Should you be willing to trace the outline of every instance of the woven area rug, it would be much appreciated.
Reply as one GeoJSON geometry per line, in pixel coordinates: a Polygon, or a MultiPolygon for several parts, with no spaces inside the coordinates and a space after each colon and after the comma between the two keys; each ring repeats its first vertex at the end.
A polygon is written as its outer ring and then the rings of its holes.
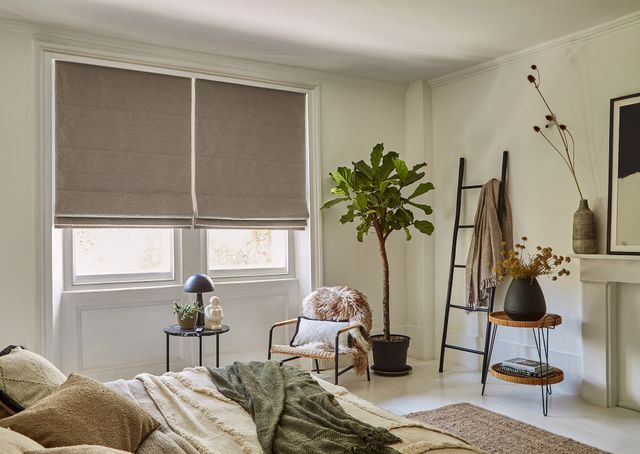
{"type": "Polygon", "coordinates": [[[433,410],[414,413],[405,416],[411,419],[445,430],[461,437],[469,443],[490,453],[497,454],[609,454],[604,451],[552,433],[530,425],[467,403],[460,403],[442,407],[433,410]]]}

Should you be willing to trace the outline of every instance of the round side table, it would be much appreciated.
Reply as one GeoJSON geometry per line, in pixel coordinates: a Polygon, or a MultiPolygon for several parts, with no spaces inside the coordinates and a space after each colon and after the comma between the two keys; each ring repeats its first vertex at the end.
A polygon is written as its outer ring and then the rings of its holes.
{"type": "Polygon", "coordinates": [[[200,332],[196,332],[197,328],[189,330],[184,330],[180,329],[179,325],[171,325],[164,328],[164,332],[166,335],[166,369],[168,373],[170,369],[170,358],[169,354],[170,350],[169,342],[170,336],[187,337],[197,337],[199,340],[199,366],[202,366],[202,338],[206,336],[216,336],[216,367],[219,367],[219,336],[229,331],[231,329],[226,325],[222,325],[221,329],[216,330],[205,328],[200,332]]]}
{"type": "MultiPolygon", "coordinates": [[[[562,382],[564,378],[564,372],[556,367],[552,372],[540,377],[530,377],[507,372],[501,369],[502,363],[497,363],[488,367],[491,363],[491,357],[498,326],[502,326],[514,328],[527,328],[532,329],[540,366],[549,369],[549,329],[554,329],[562,323],[562,316],[550,312],[537,321],[519,321],[513,320],[503,311],[489,313],[489,318],[492,328],[489,349],[485,365],[485,370],[490,372],[492,376],[504,381],[512,383],[530,385],[537,385],[541,386],[543,416],[548,416],[548,396],[552,394],[551,385],[562,382]]],[[[483,378],[482,396],[484,395],[486,383],[486,372],[483,378]]]]}

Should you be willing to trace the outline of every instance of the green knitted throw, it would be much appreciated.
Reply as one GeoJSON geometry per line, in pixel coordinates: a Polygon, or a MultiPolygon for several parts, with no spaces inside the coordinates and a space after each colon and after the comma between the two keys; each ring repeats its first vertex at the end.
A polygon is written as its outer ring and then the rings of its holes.
{"type": "Polygon", "coordinates": [[[402,441],[385,429],[371,426],[354,418],[345,412],[332,395],[322,388],[307,372],[297,368],[283,365],[276,361],[237,363],[219,369],[208,368],[215,386],[221,393],[239,404],[251,415],[256,425],[258,439],[265,454],[308,453],[329,454],[333,453],[362,454],[389,454],[398,452],[386,445],[402,441]]]}

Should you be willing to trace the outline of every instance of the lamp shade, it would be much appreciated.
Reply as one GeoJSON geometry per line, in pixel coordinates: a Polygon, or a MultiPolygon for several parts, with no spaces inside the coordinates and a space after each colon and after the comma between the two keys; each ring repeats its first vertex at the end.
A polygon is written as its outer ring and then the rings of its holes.
{"type": "Polygon", "coordinates": [[[214,291],[214,286],[213,282],[209,276],[205,274],[194,274],[187,279],[184,285],[184,291],[187,293],[203,293],[210,292],[214,291]]]}

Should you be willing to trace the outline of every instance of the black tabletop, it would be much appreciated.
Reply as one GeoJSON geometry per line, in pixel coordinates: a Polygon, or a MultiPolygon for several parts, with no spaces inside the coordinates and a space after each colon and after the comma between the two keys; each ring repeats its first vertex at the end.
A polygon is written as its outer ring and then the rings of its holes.
{"type": "Polygon", "coordinates": [[[221,329],[216,330],[204,328],[202,332],[198,333],[194,329],[188,330],[184,330],[180,329],[179,325],[172,325],[164,328],[164,332],[169,335],[174,336],[190,337],[207,336],[216,335],[228,332],[231,329],[226,325],[222,325],[221,329]]]}

